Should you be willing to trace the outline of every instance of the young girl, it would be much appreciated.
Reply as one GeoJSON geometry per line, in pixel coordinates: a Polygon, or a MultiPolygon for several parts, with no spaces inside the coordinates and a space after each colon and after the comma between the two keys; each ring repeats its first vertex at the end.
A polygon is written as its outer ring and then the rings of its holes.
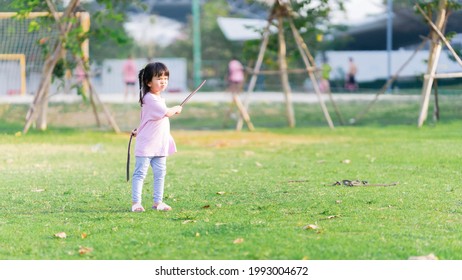
{"type": "Polygon", "coordinates": [[[136,162],[132,182],[132,212],[141,212],[145,211],[141,203],[141,198],[143,183],[150,165],[151,166],[154,178],[153,187],[153,204],[152,209],[163,211],[168,211],[173,208],[163,202],[164,182],[166,171],[166,157],[176,152],[176,148],[175,143],[170,133],[170,126],[169,117],[176,114],[180,114],[182,110],[182,106],[167,107],[164,99],[160,94],[167,88],[169,77],[169,70],[163,63],[156,62],[147,64],[139,73],[140,94],[141,118],[138,128],[133,130],[132,133],[136,138],[135,150],[136,162]]]}

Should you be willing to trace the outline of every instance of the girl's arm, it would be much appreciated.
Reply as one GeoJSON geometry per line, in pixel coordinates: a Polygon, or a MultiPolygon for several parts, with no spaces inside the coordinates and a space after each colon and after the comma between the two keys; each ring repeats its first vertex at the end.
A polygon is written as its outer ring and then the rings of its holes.
{"type": "Polygon", "coordinates": [[[176,114],[180,114],[182,110],[182,106],[178,106],[180,105],[172,107],[171,108],[167,108],[167,111],[165,115],[166,117],[170,117],[176,114]]]}

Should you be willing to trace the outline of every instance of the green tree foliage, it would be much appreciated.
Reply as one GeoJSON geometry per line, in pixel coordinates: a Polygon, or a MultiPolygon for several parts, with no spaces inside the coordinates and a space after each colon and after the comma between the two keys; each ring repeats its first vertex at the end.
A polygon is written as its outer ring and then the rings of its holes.
{"type": "Polygon", "coordinates": [[[127,20],[127,12],[128,8],[134,5],[141,6],[140,1],[122,0],[98,0],[96,1],[82,4],[83,9],[89,11],[91,15],[91,27],[88,36],[90,40],[90,57],[99,62],[107,58],[126,58],[131,52],[135,46],[135,42],[126,32],[123,25],[127,20]]]}
{"type": "MultiPolygon", "coordinates": [[[[395,8],[404,8],[413,9],[415,5],[419,5],[429,18],[433,18],[437,13],[439,8],[439,4],[440,0],[419,0],[415,1],[405,0],[396,0],[396,4],[394,1],[395,8]]],[[[447,21],[450,18],[451,14],[462,9],[462,1],[458,0],[446,0],[446,8],[448,15],[447,21]]],[[[453,31],[446,32],[446,30],[442,30],[447,40],[451,41],[452,39],[457,33],[453,31]]],[[[454,50],[460,58],[462,55],[462,49],[458,48],[454,48],[454,50]]],[[[449,60],[456,61],[455,57],[452,54],[448,54],[449,60]]],[[[422,20],[425,21],[425,20],[422,16],[422,20]]]]}
{"type": "MultiPolygon", "coordinates": [[[[290,16],[308,48],[314,57],[319,52],[330,48],[332,43],[325,39],[336,30],[344,28],[343,26],[336,25],[331,23],[332,11],[337,10],[344,11],[343,0],[324,0],[320,1],[302,0],[297,1],[291,1],[291,9],[290,16]]],[[[285,20],[283,24],[287,55],[286,57],[289,69],[296,69],[305,68],[303,61],[290,27],[288,20],[285,20]]],[[[266,50],[262,67],[267,70],[276,70],[279,68],[278,63],[278,37],[276,33],[270,36],[268,45],[266,50]]],[[[246,41],[243,49],[243,53],[250,65],[254,66],[260,49],[261,40],[255,40],[251,41],[246,41]]],[[[306,78],[306,75],[292,75],[290,78],[292,83],[301,85],[306,78]]],[[[272,25],[276,27],[277,23],[273,21],[272,25]]]]}
{"type": "MultiPolygon", "coordinates": [[[[420,7],[427,6],[434,9],[438,8],[437,7],[440,0],[393,0],[393,6],[396,8],[411,8],[418,4],[422,6],[420,7]]],[[[461,4],[462,4],[460,0],[448,0],[448,8],[451,10],[457,10],[461,8],[461,4]]],[[[386,4],[388,0],[383,0],[383,3],[386,4]]]]}
{"type": "MultiPolygon", "coordinates": [[[[230,60],[232,56],[241,56],[242,47],[242,43],[228,41],[219,27],[217,21],[217,17],[223,16],[224,17],[229,16],[229,8],[226,0],[215,0],[206,2],[201,9],[201,34],[202,58],[204,61],[202,70],[205,76],[212,76],[219,77],[223,76],[226,66],[222,65],[222,61],[230,60]]],[[[176,41],[174,44],[158,51],[158,56],[172,56],[185,57],[191,64],[193,59],[192,18],[189,18],[186,27],[186,36],[181,40],[176,41]]],[[[192,73],[192,65],[188,65],[190,69],[189,73],[192,73]]]]}
{"type": "MultiPolygon", "coordinates": [[[[315,55],[317,51],[321,51],[329,48],[330,42],[322,39],[329,36],[333,31],[343,28],[330,22],[333,10],[336,9],[341,11],[344,10],[343,0],[323,0],[319,1],[305,0],[298,1],[291,1],[291,8],[292,12],[290,14],[296,26],[312,54],[315,55]]],[[[300,55],[287,20],[284,24],[284,32],[287,46],[288,62],[291,67],[297,67],[303,64],[300,55]]],[[[277,63],[278,41],[277,34],[271,36],[265,58],[265,66],[271,69],[278,69],[277,63]]],[[[245,42],[245,57],[252,57],[256,59],[260,43],[259,40],[245,42]]]]}
{"type": "MultiPolygon", "coordinates": [[[[229,59],[235,56],[249,58],[255,57],[258,50],[259,40],[244,42],[230,42],[224,36],[217,23],[217,17],[222,16],[230,16],[227,1],[225,0],[215,0],[206,2],[202,7],[201,15],[202,55],[204,59],[214,60],[217,59],[229,59]]],[[[300,0],[291,2],[294,12],[294,23],[303,35],[305,40],[310,44],[310,48],[316,49],[325,47],[320,40],[316,40],[322,35],[328,34],[340,27],[329,22],[334,7],[339,10],[343,10],[343,0],[324,0],[320,1],[304,0],[300,0]]],[[[164,49],[158,52],[162,55],[178,55],[192,59],[192,24],[187,24],[187,37],[164,49]]],[[[277,45],[270,44],[270,49],[277,50],[277,45]]],[[[286,25],[286,34],[291,32],[286,25]]],[[[272,36],[273,41],[277,40],[277,36],[272,36]]],[[[270,12],[271,7],[266,7],[270,12]]],[[[236,18],[240,15],[232,15],[236,18]]],[[[248,2],[259,2],[254,0],[248,2]]]]}
{"type": "MultiPolygon", "coordinates": [[[[74,53],[78,53],[81,42],[88,38],[90,42],[90,57],[92,61],[99,62],[107,58],[122,57],[126,57],[130,52],[134,45],[133,39],[126,34],[123,24],[127,17],[126,12],[127,8],[133,5],[141,6],[140,1],[118,0],[97,0],[88,2],[81,2],[78,9],[80,11],[86,11],[90,13],[91,19],[90,32],[84,33],[77,25],[69,34],[66,44],[66,48],[74,53]]],[[[50,12],[46,1],[36,0],[0,0],[0,2],[6,11],[18,12],[21,15],[25,15],[31,12],[50,12]]],[[[49,28],[57,28],[55,21],[52,17],[41,17],[31,22],[30,31],[49,28]]],[[[66,8],[62,0],[52,0],[53,4],[57,7],[58,11],[62,11],[66,8]]]]}
{"type": "MultiPolygon", "coordinates": [[[[201,10],[201,33],[202,57],[204,61],[203,70],[206,76],[209,71],[217,71],[217,64],[221,71],[217,76],[219,77],[223,76],[227,65],[223,65],[223,61],[227,61],[234,57],[238,57],[244,63],[248,65],[254,65],[259,50],[260,40],[254,40],[243,42],[234,42],[226,39],[218,25],[217,21],[217,17],[222,16],[224,17],[229,16],[238,17],[241,15],[230,15],[227,0],[206,1],[201,10]]],[[[304,38],[313,54],[316,50],[325,48],[329,45],[318,39],[325,35],[330,33],[335,29],[340,27],[329,22],[333,9],[344,10],[343,5],[343,0],[323,0],[319,1],[305,0],[299,0],[290,2],[294,11],[294,22],[304,38]]],[[[182,40],[177,41],[172,45],[158,51],[158,56],[175,56],[186,57],[188,61],[192,61],[192,19],[189,19],[186,31],[187,36],[182,40]]],[[[269,68],[276,67],[277,59],[277,35],[271,36],[267,51],[265,54],[265,67],[269,68]]],[[[289,60],[289,64],[298,64],[301,60],[297,53],[296,48],[295,41],[291,36],[291,32],[287,24],[284,31],[287,36],[289,60]]],[[[260,4],[268,9],[269,14],[271,7],[260,4]]],[[[254,0],[249,0],[249,2],[261,2],[254,0]]]]}

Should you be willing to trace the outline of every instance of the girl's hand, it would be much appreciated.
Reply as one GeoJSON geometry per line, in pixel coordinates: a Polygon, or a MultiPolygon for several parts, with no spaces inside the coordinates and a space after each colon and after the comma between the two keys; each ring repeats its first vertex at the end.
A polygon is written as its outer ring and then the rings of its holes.
{"type": "Polygon", "coordinates": [[[137,128],[136,128],[131,131],[131,135],[135,136],[136,138],[137,134],[137,128]]]}
{"type": "Polygon", "coordinates": [[[170,117],[176,114],[180,114],[182,110],[182,106],[178,106],[180,105],[168,108],[166,115],[166,117],[170,117]]]}

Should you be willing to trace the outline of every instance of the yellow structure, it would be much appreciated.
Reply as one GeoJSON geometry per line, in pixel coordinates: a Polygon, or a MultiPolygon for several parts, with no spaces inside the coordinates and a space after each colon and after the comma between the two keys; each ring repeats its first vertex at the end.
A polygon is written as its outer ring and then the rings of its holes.
{"type": "MultiPolygon", "coordinates": [[[[0,60],[15,61],[19,61],[20,67],[20,94],[25,95],[27,91],[26,66],[27,60],[25,54],[19,53],[0,54],[0,60]]],[[[79,12],[75,15],[80,19],[80,24],[84,32],[88,32],[90,28],[90,16],[88,12],[79,12]]],[[[81,47],[85,63],[87,63],[89,59],[89,41],[88,39],[83,42],[81,47]]],[[[50,12],[31,12],[24,16],[23,18],[31,19],[41,17],[51,16],[50,12]]],[[[0,12],[0,20],[5,19],[9,19],[18,16],[18,14],[14,12],[0,12]]],[[[88,93],[88,86],[85,81],[84,87],[84,91],[88,93]]],[[[60,13],[56,13],[59,18],[63,13],[59,12],[60,13]]]]}
{"type": "Polygon", "coordinates": [[[27,90],[26,85],[26,58],[24,54],[0,54],[0,60],[10,60],[14,61],[15,60],[19,60],[20,68],[20,93],[21,95],[25,95],[27,90]]]}

